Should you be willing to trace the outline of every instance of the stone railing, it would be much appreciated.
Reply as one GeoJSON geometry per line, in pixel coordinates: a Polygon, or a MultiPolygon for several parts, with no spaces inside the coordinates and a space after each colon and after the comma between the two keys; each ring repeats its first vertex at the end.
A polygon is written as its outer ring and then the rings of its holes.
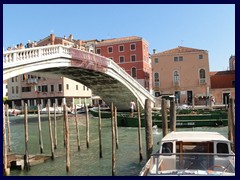
{"type": "Polygon", "coordinates": [[[48,46],[29,48],[16,50],[8,51],[4,51],[3,56],[3,70],[4,68],[8,68],[10,67],[24,64],[29,62],[30,61],[34,60],[34,62],[39,61],[40,61],[43,59],[47,59],[55,57],[64,56],[70,56],[69,53],[69,47],[68,47],[61,45],[51,45],[53,46],[48,46]]]}
{"type": "Polygon", "coordinates": [[[151,99],[154,103],[154,97],[139,83],[124,70],[119,66],[112,60],[96,54],[84,51],[70,47],[62,45],[49,45],[51,46],[46,46],[30,48],[15,50],[9,51],[5,51],[3,54],[3,70],[13,67],[24,65],[30,63],[40,62],[40,61],[52,59],[61,57],[62,58],[74,58],[71,56],[76,56],[76,58],[80,57],[87,61],[88,60],[101,61],[103,61],[99,64],[104,65],[104,62],[106,62],[107,68],[113,70],[116,74],[118,76],[128,82],[135,92],[137,91],[151,99]]]}

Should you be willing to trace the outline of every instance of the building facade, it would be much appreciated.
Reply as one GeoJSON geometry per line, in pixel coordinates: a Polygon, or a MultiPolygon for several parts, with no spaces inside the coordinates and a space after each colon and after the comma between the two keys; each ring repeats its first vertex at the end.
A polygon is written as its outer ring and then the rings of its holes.
{"type": "Polygon", "coordinates": [[[158,53],[152,54],[152,62],[153,82],[153,86],[154,92],[156,97],[167,94],[175,95],[177,102],[181,104],[186,103],[190,105],[194,102],[194,104],[199,105],[204,105],[209,103],[210,91],[209,61],[208,58],[208,51],[204,50],[179,46],[176,48],[168,50],[158,53]]]}
{"type": "Polygon", "coordinates": [[[217,72],[210,72],[211,88],[211,92],[215,99],[215,104],[218,105],[224,104],[228,104],[229,100],[230,97],[235,99],[235,71],[219,71],[217,72]]]}
{"type": "Polygon", "coordinates": [[[102,40],[97,42],[95,46],[96,46],[95,53],[96,53],[111,59],[127,72],[130,75],[134,78],[144,87],[150,92],[152,91],[152,77],[151,60],[149,57],[148,46],[148,42],[142,38],[141,37],[133,36],[129,36],[131,37],[116,38],[112,39],[108,39],[102,40]]]}
{"type": "Polygon", "coordinates": [[[57,78],[44,78],[29,74],[24,74],[12,78],[8,80],[8,98],[11,102],[11,107],[19,109],[23,108],[23,103],[27,103],[29,107],[36,108],[37,104],[40,104],[44,108],[50,99],[50,104],[52,107],[54,102],[58,106],[62,106],[62,103],[66,104],[70,107],[76,104],[82,104],[86,103],[91,104],[91,96],[92,94],[90,89],[80,83],[64,77],[57,78]]]}

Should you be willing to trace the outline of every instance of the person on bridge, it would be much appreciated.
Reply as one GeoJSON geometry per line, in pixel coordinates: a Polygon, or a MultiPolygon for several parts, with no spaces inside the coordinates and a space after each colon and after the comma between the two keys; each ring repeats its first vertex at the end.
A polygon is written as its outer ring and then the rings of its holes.
{"type": "Polygon", "coordinates": [[[130,117],[133,117],[134,116],[134,112],[136,108],[135,102],[132,100],[130,103],[130,117]]]}

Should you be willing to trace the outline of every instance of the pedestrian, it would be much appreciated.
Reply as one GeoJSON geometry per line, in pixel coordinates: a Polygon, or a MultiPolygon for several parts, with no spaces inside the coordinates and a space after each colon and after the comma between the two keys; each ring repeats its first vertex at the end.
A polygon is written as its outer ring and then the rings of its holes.
{"type": "Polygon", "coordinates": [[[133,117],[134,115],[134,111],[136,107],[135,102],[132,100],[130,103],[130,117],[133,117]]]}

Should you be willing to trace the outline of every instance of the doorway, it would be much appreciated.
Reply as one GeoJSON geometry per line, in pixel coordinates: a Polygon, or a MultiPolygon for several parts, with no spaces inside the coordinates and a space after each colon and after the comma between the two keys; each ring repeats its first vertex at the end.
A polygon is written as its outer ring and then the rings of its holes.
{"type": "Polygon", "coordinates": [[[188,105],[192,105],[192,91],[187,91],[187,103],[188,105]]]}
{"type": "Polygon", "coordinates": [[[225,105],[229,103],[229,100],[230,92],[224,92],[222,97],[224,98],[222,100],[223,104],[225,104],[225,105]]]}

